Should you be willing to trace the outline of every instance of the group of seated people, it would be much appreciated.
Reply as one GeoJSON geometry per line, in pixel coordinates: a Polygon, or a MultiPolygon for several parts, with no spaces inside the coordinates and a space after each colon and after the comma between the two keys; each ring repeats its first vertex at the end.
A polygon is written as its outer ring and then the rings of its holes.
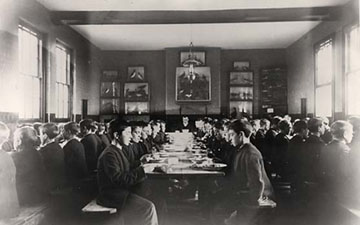
{"type": "MultiPolygon", "coordinates": [[[[67,187],[81,190],[83,181],[92,177],[97,179],[98,194],[97,201],[102,206],[120,208],[127,224],[158,224],[157,205],[150,201],[151,197],[142,190],[148,168],[144,164],[147,155],[162,149],[162,145],[170,141],[166,133],[166,122],[159,120],[147,122],[127,122],[117,118],[106,124],[97,123],[89,119],[83,119],[80,123],[70,122],[63,124],[48,123],[42,124],[37,123],[19,125],[12,136],[6,124],[0,122],[0,172],[3,184],[1,188],[0,205],[7,209],[0,212],[1,217],[16,215],[19,205],[25,205],[43,201],[50,194],[67,187]]],[[[346,121],[335,121],[329,128],[328,120],[320,117],[291,121],[290,117],[281,118],[276,116],[270,119],[257,119],[251,120],[244,118],[236,120],[203,118],[197,119],[194,124],[185,116],[182,124],[177,130],[181,132],[192,132],[196,140],[204,145],[213,161],[227,164],[225,179],[216,180],[216,187],[208,190],[210,201],[217,199],[216,195],[227,196],[230,201],[243,190],[247,190],[241,197],[243,204],[257,205],[264,199],[275,199],[271,182],[278,179],[290,181],[294,191],[301,191],[308,182],[322,182],[332,193],[339,193],[347,187],[356,187],[359,174],[360,117],[353,117],[346,121]]]]}

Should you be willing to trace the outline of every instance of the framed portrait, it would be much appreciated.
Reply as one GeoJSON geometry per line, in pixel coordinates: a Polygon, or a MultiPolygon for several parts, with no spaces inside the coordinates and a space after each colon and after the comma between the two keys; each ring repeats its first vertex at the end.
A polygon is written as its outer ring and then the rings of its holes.
{"type": "Polygon", "coordinates": [[[253,113],[253,103],[250,101],[230,101],[230,113],[232,113],[236,112],[237,116],[238,115],[241,113],[246,113],[250,115],[253,113]]]}
{"type": "Polygon", "coordinates": [[[211,76],[210,67],[194,67],[194,71],[192,74],[189,70],[189,68],[183,67],[176,67],[176,101],[183,102],[192,102],[211,101],[211,76]]]}
{"type": "Polygon", "coordinates": [[[249,71],[250,72],[230,72],[230,85],[253,85],[253,72],[249,71]]]}
{"type": "Polygon", "coordinates": [[[144,114],[148,114],[149,112],[149,103],[147,102],[125,102],[125,114],[137,114],[139,115],[144,114]]]}
{"type": "Polygon", "coordinates": [[[233,66],[234,69],[240,71],[249,71],[250,69],[250,62],[248,61],[234,61],[233,66]]]}
{"type": "Polygon", "coordinates": [[[201,51],[192,52],[188,51],[189,52],[181,52],[180,55],[180,65],[185,66],[183,65],[187,65],[190,62],[195,63],[197,67],[198,66],[204,66],[206,62],[205,59],[205,52],[201,51]]]}
{"type": "Polygon", "coordinates": [[[119,74],[117,70],[104,70],[102,73],[102,79],[105,80],[115,80],[119,79],[119,74]]]}
{"type": "Polygon", "coordinates": [[[124,95],[125,101],[148,101],[149,99],[149,87],[148,83],[125,83],[124,88],[124,95]]]}
{"type": "Polygon", "coordinates": [[[101,101],[100,110],[101,114],[118,114],[120,110],[120,104],[119,99],[101,99],[101,101]]]}
{"type": "Polygon", "coordinates": [[[128,67],[128,71],[127,80],[132,82],[139,81],[145,81],[145,70],[143,66],[130,66],[132,67],[128,67]]]}
{"type": "Polygon", "coordinates": [[[253,88],[251,87],[230,87],[230,101],[237,100],[247,100],[252,101],[253,99],[253,88]]]}
{"type": "Polygon", "coordinates": [[[108,81],[110,82],[101,82],[101,97],[119,97],[120,95],[120,82],[112,82],[108,81]]]}

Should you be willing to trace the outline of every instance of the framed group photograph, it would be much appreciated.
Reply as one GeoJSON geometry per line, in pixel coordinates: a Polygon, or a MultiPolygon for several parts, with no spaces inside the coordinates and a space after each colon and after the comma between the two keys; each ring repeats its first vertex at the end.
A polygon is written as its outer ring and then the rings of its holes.
{"type": "Polygon", "coordinates": [[[191,63],[196,65],[197,66],[204,66],[206,62],[205,59],[205,52],[201,51],[202,52],[199,51],[195,52],[181,52],[180,55],[180,65],[185,66],[185,67],[191,63]]]}
{"type": "Polygon", "coordinates": [[[125,114],[145,114],[149,113],[149,103],[147,102],[125,102],[125,114]]]}
{"type": "Polygon", "coordinates": [[[120,95],[120,82],[112,82],[108,81],[110,82],[101,82],[101,97],[119,97],[120,95]]]}
{"type": "Polygon", "coordinates": [[[176,67],[176,101],[190,102],[209,101],[211,100],[211,78],[210,67],[195,67],[193,73],[189,73],[189,68],[183,67],[176,67]]]}
{"type": "Polygon", "coordinates": [[[145,81],[145,70],[143,66],[129,66],[128,69],[127,80],[132,82],[139,81],[145,81]]]}
{"type": "Polygon", "coordinates": [[[253,100],[253,88],[251,87],[230,87],[230,99],[231,101],[236,100],[253,100]]]}
{"type": "Polygon", "coordinates": [[[233,66],[234,69],[238,71],[249,71],[250,69],[250,62],[248,61],[234,61],[233,66]]]}
{"type": "Polygon", "coordinates": [[[119,79],[119,74],[117,70],[104,70],[102,73],[102,79],[105,80],[115,80],[119,79]]]}
{"type": "Polygon", "coordinates": [[[250,72],[230,72],[230,85],[253,85],[253,72],[249,71],[250,72]]]}
{"type": "Polygon", "coordinates": [[[124,88],[124,95],[125,101],[148,101],[149,99],[149,87],[148,83],[125,83],[124,88]]]}

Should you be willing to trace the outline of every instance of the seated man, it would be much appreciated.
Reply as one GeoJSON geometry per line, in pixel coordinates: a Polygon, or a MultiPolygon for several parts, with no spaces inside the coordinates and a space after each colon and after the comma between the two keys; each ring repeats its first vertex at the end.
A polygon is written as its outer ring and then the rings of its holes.
{"type": "Polygon", "coordinates": [[[158,220],[156,210],[154,204],[148,200],[139,196],[132,191],[135,187],[143,182],[146,178],[145,171],[143,166],[139,166],[135,168],[131,168],[130,163],[125,155],[123,151],[124,147],[130,144],[131,134],[131,128],[129,124],[123,121],[115,120],[110,123],[110,134],[112,138],[111,146],[107,147],[100,156],[98,162],[98,170],[97,177],[99,189],[99,195],[97,200],[98,204],[108,207],[114,207],[121,210],[121,214],[124,215],[126,224],[132,224],[137,225],[141,224],[154,225],[158,225],[158,220]]]}
{"type": "Polygon", "coordinates": [[[65,186],[66,180],[65,175],[64,152],[60,145],[55,140],[59,133],[58,128],[55,124],[51,123],[46,123],[40,127],[40,137],[42,146],[39,151],[42,157],[48,178],[49,183],[51,190],[60,189],[65,186]]]}
{"type": "Polygon", "coordinates": [[[90,174],[94,172],[97,168],[97,163],[98,155],[101,151],[102,146],[98,139],[96,135],[92,133],[92,131],[95,127],[94,122],[90,119],[85,119],[81,121],[80,122],[80,127],[81,133],[83,136],[82,140],[81,138],[81,144],[82,142],[85,152],[85,154],[87,166],[88,169],[90,174]]]}
{"type": "Polygon", "coordinates": [[[229,177],[230,181],[225,193],[228,198],[234,202],[234,198],[238,197],[241,204],[236,206],[240,208],[236,217],[232,217],[231,220],[240,221],[240,220],[244,221],[252,218],[254,212],[250,212],[246,209],[250,206],[254,208],[261,205],[265,201],[274,197],[273,194],[273,189],[268,177],[267,176],[264,168],[263,159],[260,152],[255,146],[251,144],[249,139],[252,129],[251,124],[245,121],[235,120],[229,125],[229,133],[232,145],[236,147],[236,152],[234,156],[234,161],[232,165],[232,175],[229,177]]]}
{"type": "MultiPolygon", "coordinates": [[[[0,148],[0,178],[1,182],[0,189],[0,209],[1,207],[0,215],[0,219],[10,218],[16,216],[19,212],[19,203],[17,194],[16,189],[16,184],[15,180],[16,170],[14,163],[10,155],[4,151],[0,148]]],[[[10,135],[10,132],[8,128],[4,123],[0,122],[0,146],[7,141],[10,135]]]]}

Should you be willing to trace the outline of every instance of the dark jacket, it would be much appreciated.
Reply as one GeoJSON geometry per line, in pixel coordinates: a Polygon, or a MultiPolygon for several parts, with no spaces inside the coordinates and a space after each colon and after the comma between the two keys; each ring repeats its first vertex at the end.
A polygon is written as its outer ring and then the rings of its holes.
{"type": "Polygon", "coordinates": [[[63,187],[65,186],[66,180],[65,171],[64,154],[63,150],[60,145],[56,142],[52,142],[42,147],[39,151],[42,157],[51,190],[63,187]]]}
{"type": "Polygon", "coordinates": [[[83,145],[85,152],[86,161],[88,170],[91,172],[96,170],[97,168],[97,161],[99,152],[103,151],[100,149],[102,148],[101,144],[98,140],[96,135],[94,134],[88,134],[81,139],[81,142],[83,145]]]}
{"type": "Polygon", "coordinates": [[[262,129],[260,129],[256,132],[255,137],[254,144],[257,149],[261,152],[263,157],[265,158],[265,151],[266,147],[265,134],[266,134],[264,130],[262,129]]]}
{"type": "Polygon", "coordinates": [[[273,189],[268,177],[266,173],[264,168],[263,159],[260,152],[255,146],[250,143],[243,145],[236,150],[232,167],[232,176],[233,186],[238,190],[249,190],[249,196],[250,204],[257,204],[257,200],[260,198],[265,197],[273,198],[273,189]]]}
{"type": "Polygon", "coordinates": [[[32,204],[37,203],[43,201],[46,197],[48,193],[48,183],[43,162],[40,154],[34,147],[30,147],[19,152],[15,152],[11,155],[13,159],[16,169],[16,187],[18,195],[20,205],[27,204],[32,204]]]}
{"type": "Polygon", "coordinates": [[[317,180],[320,175],[320,155],[321,157],[323,150],[324,152],[325,145],[324,141],[319,137],[315,135],[310,135],[307,139],[305,143],[305,147],[299,156],[301,161],[301,174],[305,180],[310,181],[317,181],[317,180]]]}
{"type": "Polygon", "coordinates": [[[142,182],[145,178],[145,173],[142,167],[139,167],[131,169],[130,164],[122,149],[120,149],[112,144],[111,146],[107,147],[104,151],[100,156],[98,162],[98,171],[97,176],[99,191],[99,195],[97,200],[99,204],[109,207],[113,207],[120,208],[124,205],[127,197],[131,191],[132,187],[142,182]]]}
{"type": "Polygon", "coordinates": [[[88,173],[85,156],[85,153],[83,145],[77,140],[75,139],[71,139],[73,140],[68,141],[63,148],[64,152],[65,162],[65,168],[66,174],[68,178],[70,181],[74,181],[87,177],[88,173]]]}

